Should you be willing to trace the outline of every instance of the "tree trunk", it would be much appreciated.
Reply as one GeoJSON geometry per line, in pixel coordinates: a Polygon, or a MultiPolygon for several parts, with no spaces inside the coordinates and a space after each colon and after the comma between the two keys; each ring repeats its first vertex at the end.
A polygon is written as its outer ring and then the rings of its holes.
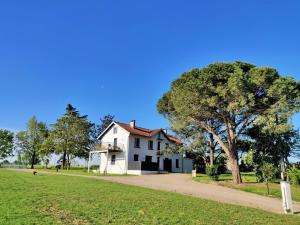
{"type": "Polygon", "coordinates": [[[241,184],[242,183],[238,161],[237,157],[235,153],[231,153],[228,157],[229,159],[229,163],[232,174],[233,182],[237,184],[241,184]]]}
{"type": "Polygon", "coordinates": [[[62,164],[64,170],[66,167],[66,151],[64,151],[63,153],[63,157],[62,161],[63,160],[62,162],[63,166],[62,164]]]}
{"type": "Polygon", "coordinates": [[[209,152],[210,150],[209,154],[210,160],[210,164],[211,166],[214,165],[214,149],[215,151],[214,140],[213,136],[210,132],[209,137],[210,135],[210,141],[209,152]]]}
{"type": "Polygon", "coordinates": [[[34,169],[35,156],[35,152],[34,150],[32,155],[31,162],[31,169],[34,169]]]}
{"type": "Polygon", "coordinates": [[[67,155],[67,170],[71,169],[70,168],[70,157],[68,153],[67,155]]]}

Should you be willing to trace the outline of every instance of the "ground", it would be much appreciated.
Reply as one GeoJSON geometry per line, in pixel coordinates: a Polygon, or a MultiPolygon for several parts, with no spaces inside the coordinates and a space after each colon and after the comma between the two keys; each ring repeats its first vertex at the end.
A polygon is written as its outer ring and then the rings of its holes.
{"type": "MultiPolygon", "coordinates": [[[[232,178],[231,174],[221,174],[218,180],[219,181],[214,181],[211,179],[205,174],[197,174],[197,177],[193,180],[203,183],[207,183],[216,185],[223,186],[240,190],[257,194],[266,196],[267,195],[267,191],[266,184],[264,183],[260,183],[256,181],[256,177],[254,173],[241,173],[243,184],[239,185],[237,185],[232,182],[232,178]]],[[[269,184],[270,190],[270,197],[281,198],[281,192],[279,182],[279,180],[274,180],[274,182],[269,184]]],[[[292,192],[292,199],[295,201],[299,201],[300,203],[300,187],[291,186],[292,192]]]]}
{"type": "MultiPolygon", "coordinates": [[[[35,177],[30,173],[0,169],[0,188],[1,192],[0,205],[0,224],[10,225],[27,224],[244,224],[300,224],[300,216],[296,215],[289,216],[272,213],[256,209],[233,205],[201,199],[169,192],[154,190],[126,185],[99,180],[100,177],[89,178],[65,176],[38,173],[35,177]]],[[[122,177],[125,178],[135,178],[133,177],[122,177]]]]}

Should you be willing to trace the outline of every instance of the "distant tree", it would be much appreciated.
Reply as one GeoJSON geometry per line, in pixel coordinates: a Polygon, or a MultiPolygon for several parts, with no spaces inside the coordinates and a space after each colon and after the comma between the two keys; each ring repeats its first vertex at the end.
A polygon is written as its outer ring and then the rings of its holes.
{"type": "Polygon", "coordinates": [[[169,120],[176,120],[185,121],[198,127],[213,135],[213,136],[227,156],[235,183],[242,183],[241,179],[238,160],[239,140],[244,138],[245,134],[245,130],[255,124],[263,124],[268,129],[272,129],[277,130],[282,128],[274,121],[274,114],[279,115],[280,119],[287,119],[294,113],[299,111],[300,105],[300,84],[291,77],[281,77],[275,69],[266,67],[259,67],[243,62],[235,62],[233,63],[218,63],[212,64],[205,68],[195,69],[185,73],[179,78],[173,82],[169,91],[162,96],[157,105],[158,111],[162,114],[169,120]],[[221,124],[224,132],[220,134],[210,125],[211,119],[221,124]]]}
{"type": "MultiPolygon", "coordinates": [[[[185,152],[196,154],[202,157],[205,164],[210,165],[214,165],[214,163],[217,159],[222,151],[218,143],[215,139],[212,134],[209,133],[205,130],[193,125],[194,124],[189,124],[183,121],[175,120],[171,120],[171,129],[184,143],[181,148],[183,148],[185,152]]],[[[211,126],[215,127],[216,132],[222,132],[220,124],[214,121],[210,121],[211,126]]]]}
{"type": "Polygon", "coordinates": [[[0,129],[0,159],[4,159],[9,156],[12,156],[13,152],[13,148],[14,136],[13,132],[6,130],[0,129]]]}
{"type": "Polygon", "coordinates": [[[97,136],[98,136],[112,123],[114,119],[114,115],[112,115],[108,114],[108,115],[103,116],[105,117],[100,118],[101,123],[98,125],[97,126],[97,136]]]}
{"type": "Polygon", "coordinates": [[[17,133],[16,138],[16,144],[17,150],[23,157],[31,166],[32,170],[34,167],[34,165],[38,163],[40,159],[40,152],[42,144],[47,137],[48,135],[48,129],[45,123],[41,122],[38,122],[35,116],[34,116],[28,121],[27,125],[27,129],[25,131],[21,131],[17,133]]]}
{"type": "Polygon", "coordinates": [[[53,152],[58,154],[62,154],[62,163],[64,169],[70,169],[71,160],[75,157],[80,157],[87,158],[89,153],[92,140],[90,135],[91,131],[92,125],[87,119],[87,116],[81,116],[79,112],[71,104],[67,104],[66,111],[63,117],[57,119],[56,123],[52,125],[52,129],[48,138],[44,143],[42,148],[44,152],[48,153],[53,152]]]}

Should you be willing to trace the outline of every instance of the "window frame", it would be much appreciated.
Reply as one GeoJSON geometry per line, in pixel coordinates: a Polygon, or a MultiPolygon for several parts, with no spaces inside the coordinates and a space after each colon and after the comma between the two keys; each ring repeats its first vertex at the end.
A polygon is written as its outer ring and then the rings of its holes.
{"type": "Polygon", "coordinates": [[[161,150],[161,142],[159,140],[157,143],[157,149],[158,151],[161,150]]]}
{"type": "Polygon", "coordinates": [[[179,165],[179,159],[176,159],[175,162],[175,166],[177,169],[180,168],[179,165]]]}
{"type": "Polygon", "coordinates": [[[148,140],[148,150],[153,150],[154,149],[153,140],[148,140]],[[151,142],[151,146],[150,144],[151,142]]]}
{"type": "Polygon", "coordinates": [[[117,134],[118,129],[119,128],[115,126],[114,128],[113,126],[113,134],[117,134]]]}
{"type": "Polygon", "coordinates": [[[114,154],[112,155],[111,156],[111,165],[115,165],[116,159],[116,155],[114,154]]]}
{"type": "Polygon", "coordinates": [[[134,142],[134,148],[140,148],[140,138],[135,137],[134,142]],[[137,140],[138,140],[138,141],[137,142],[137,140]]]}
{"type": "Polygon", "coordinates": [[[133,161],[139,161],[139,154],[134,154],[133,161]]]}

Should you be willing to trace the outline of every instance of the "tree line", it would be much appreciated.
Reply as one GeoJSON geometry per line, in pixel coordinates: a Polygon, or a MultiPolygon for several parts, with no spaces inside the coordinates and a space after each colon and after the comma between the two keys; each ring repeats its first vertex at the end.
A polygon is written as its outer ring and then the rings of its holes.
{"type": "Polygon", "coordinates": [[[59,163],[63,169],[70,169],[72,160],[76,157],[87,159],[90,150],[94,149],[94,148],[97,143],[97,138],[102,132],[113,120],[115,116],[107,115],[100,119],[100,123],[96,125],[90,121],[86,115],[82,115],[69,103],[63,116],[57,119],[55,123],[48,126],[46,123],[38,121],[34,115],[27,123],[26,130],[18,132],[15,136],[15,139],[13,133],[6,130],[0,130],[0,141],[7,143],[4,145],[0,144],[1,148],[0,150],[1,158],[2,159],[13,155],[13,150],[17,157],[16,163],[22,163],[29,164],[32,169],[34,165],[43,162],[46,166],[49,162],[49,156],[53,153],[60,156],[59,163]]]}

